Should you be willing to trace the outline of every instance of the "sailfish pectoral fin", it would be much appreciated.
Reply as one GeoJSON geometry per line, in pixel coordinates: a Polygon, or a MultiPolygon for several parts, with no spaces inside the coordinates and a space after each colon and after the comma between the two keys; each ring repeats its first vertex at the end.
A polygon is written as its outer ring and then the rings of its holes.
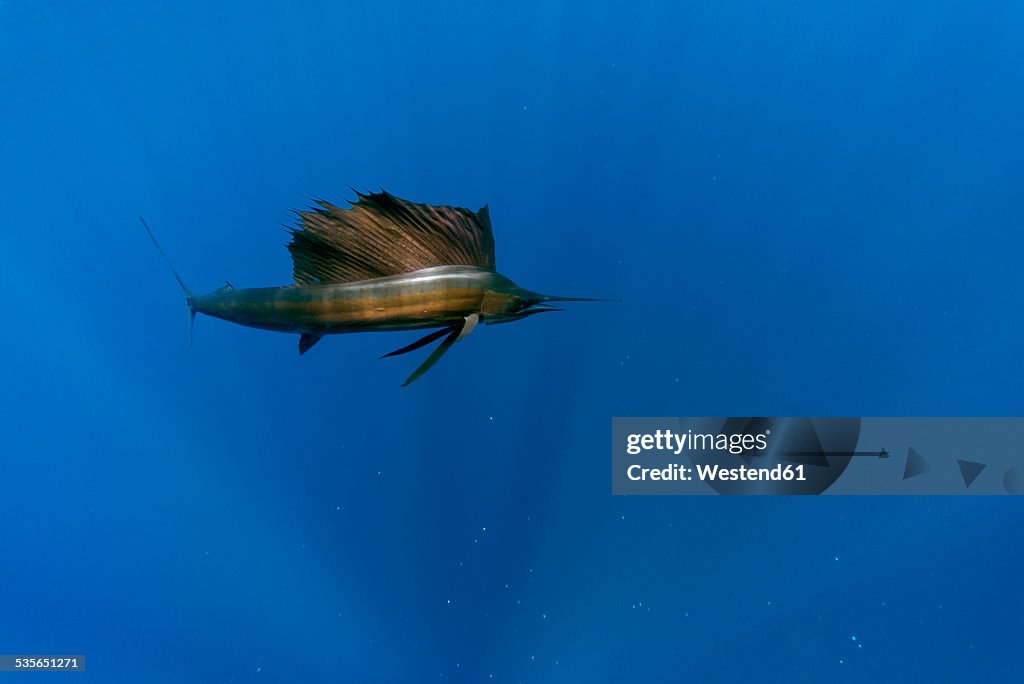
{"type": "Polygon", "coordinates": [[[474,330],[479,321],[479,315],[474,313],[465,318],[465,322],[456,341],[461,340],[474,330]]]}
{"type": "MultiPolygon", "coordinates": [[[[408,377],[402,386],[407,386],[422,376],[450,349],[453,344],[469,334],[477,324],[479,317],[476,313],[467,317],[462,327],[446,329],[440,332],[448,332],[447,336],[419,367],[408,377]]],[[[421,340],[414,344],[421,346],[428,341],[421,340]]]]}

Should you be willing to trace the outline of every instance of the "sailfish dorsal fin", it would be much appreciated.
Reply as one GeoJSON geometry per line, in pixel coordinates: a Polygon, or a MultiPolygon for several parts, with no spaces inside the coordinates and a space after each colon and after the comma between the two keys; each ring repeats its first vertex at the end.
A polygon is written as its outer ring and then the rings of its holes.
{"type": "Polygon", "coordinates": [[[359,199],[346,210],[319,199],[314,207],[297,213],[300,225],[292,229],[292,239],[288,246],[293,260],[295,282],[299,285],[350,282],[400,274],[436,266],[451,265],[474,266],[493,270],[495,266],[494,243],[487,206],[474,213],[464,208],[413,203],[382,192],[369,194],[357,193],[359,199]]]}

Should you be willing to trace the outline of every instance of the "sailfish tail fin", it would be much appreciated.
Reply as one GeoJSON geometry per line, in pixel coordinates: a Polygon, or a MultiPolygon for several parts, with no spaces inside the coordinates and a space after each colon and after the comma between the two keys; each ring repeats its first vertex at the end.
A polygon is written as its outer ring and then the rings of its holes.
{"type": "Polygon", "coordinates": [[[143,217],[139,216],[140,220],[149,237],[163,260],[166,264],[180,287],[185,297],[189,315],[188,330],[189,346],[192,344],[194,320],[197,312],[194,303],[194,293],[187,286],[176,270],[157,240],[143,217]]]}

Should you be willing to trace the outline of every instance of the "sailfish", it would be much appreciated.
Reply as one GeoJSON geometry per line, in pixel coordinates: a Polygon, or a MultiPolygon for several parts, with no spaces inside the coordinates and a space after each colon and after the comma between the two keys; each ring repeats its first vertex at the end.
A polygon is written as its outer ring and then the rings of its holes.
{"type": "Polygon", "coordinates": [[[559,311],[551,302],[614,301],[605,299],[544,295],[521,287],[496,270],[494,239],[487,205],[475,212],[460,207],[414,203],[382,191],[375,193],[356,193],[358,199],[345,210],[323,200],[315,200],[313,207],[295,212],[297,219],[287,246],[293,262],[294,284],[276,287],[234,288],[230,283],[208,294],[196,294],[187,287],[143,219],[143,226],[184,293],[189,315],[189,341],[196,313],[259,329],[299,334],[298,353],[305,354],[325,336],[342,333],[433,329],[429,334],[380,358],[407,354],[442,338],[440,343],[403,383],[405,387],[425,374],[456,343],[481,324],[507,323],[540,313],[559,311]]]}

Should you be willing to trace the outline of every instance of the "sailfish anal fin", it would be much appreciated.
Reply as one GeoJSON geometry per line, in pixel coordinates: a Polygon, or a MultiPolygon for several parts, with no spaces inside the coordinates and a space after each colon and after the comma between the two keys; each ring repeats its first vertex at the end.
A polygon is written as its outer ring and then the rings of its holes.
{"type": "Polygon", "coordinates": [[[413,203],[383,192],[358,194],[358,200],[345,210],[319,199],[311,209],[297,212],[299,225],[293,229],[288,248],[293,260],[294,279],[297,285],[353,282],[406,273],[438,266],[472,266],[495,270],[494,241],[487,206],[475,212],[459,207],[413,203]]]}
{"type": "MultiPolygon", "coordinates": [[[[465,317],[465,322],[462,326],[446,329],[448,335],[428,357],[406,380],[402,386],[407,386],[425,374],[453,345],[471,332],[479,321],[479,316],[475,314],[465,317]]],[[[414,344],[421,346],[429,342],[421,340],[414,344]]],[[[436,331],[431,335],[437,335],[436,331]]]]}
{"type": "Polygon", "coordinates": [[[318,342],[322,339],[321,336],[304,332],[300,337],[298,348],[298,351],[300,355],[304,354],[318,342]]]}

